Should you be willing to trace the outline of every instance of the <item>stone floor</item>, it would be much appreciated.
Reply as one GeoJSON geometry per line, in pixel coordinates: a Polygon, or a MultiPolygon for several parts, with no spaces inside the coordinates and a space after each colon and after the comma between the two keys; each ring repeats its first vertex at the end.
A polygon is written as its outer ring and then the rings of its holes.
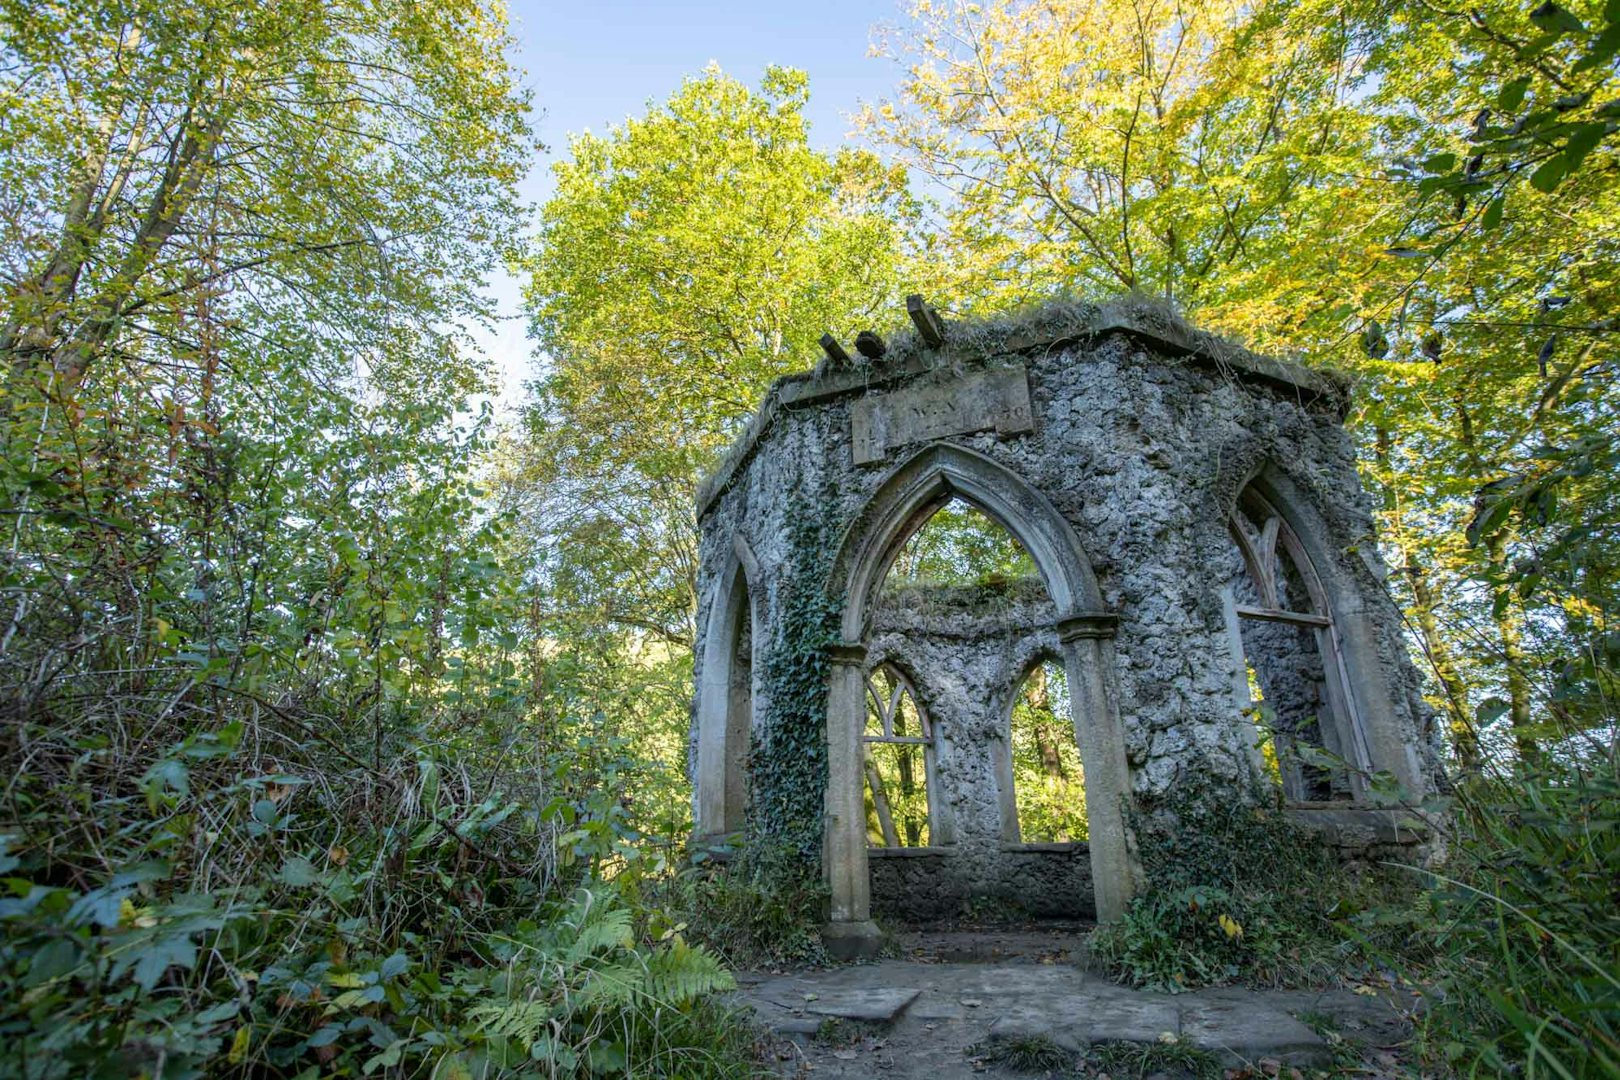
{"type": "Polygon", "coordinates": [[[1383,1057],[1408,1034],[1405,1020],[1389,996],[1343,989],[1316,992],[1215,989],[1172,996],[1125,989],[1085,969],[1084,934],[1005,931],[919,933],[902,936],[902,959],[794,973],[742,973],[738,995],[780,1039],[774,1054],[779,1072],[786,1076],[923,1078],[938,1080],[1001,1075],[992,1044],[1039,1036],[1075,1053],[1099,1042],[1180,1043],[1213,1053],[1236,1075],[1285,1075],[1294,1067],[1306,1075],[1334,1063],[1337,1032],[1383,1057]],[[1336,1034],[1325,1038],[1299,1017],[1327,1024],[1336,1034]]]}

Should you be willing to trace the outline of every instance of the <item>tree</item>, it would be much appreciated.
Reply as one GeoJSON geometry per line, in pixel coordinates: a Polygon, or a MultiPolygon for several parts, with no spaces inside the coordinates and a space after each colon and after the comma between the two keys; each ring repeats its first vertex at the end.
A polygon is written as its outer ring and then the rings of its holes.
{"type": "Polygon", "coordinates": [[[227,0],[189,0],[179,5],[111,1],[92,5],[5,4],[3,87],[8,109],[0,186],[7,194],[0,238],[6,284],[0,342],[14,384],[50,373],[70,393],[100,364],[138,364],[145,355],[196,354],[206,340],[253,357],[291,357],[319,377],[343,377],[352,366],[421,401],[468,390],[467,374],[447,364],[454,326],[481,312],[477,286],[514,207],[510,188],[523,166],[526,104],[504,62],[505,31],[496,13],[474,0],[432,6],[304,2],[266,7],[227,0]]]}
{"type": "Polygon", "coordinates": [[[1492,757],[1512,756],[1491,732],[1504,717],[1522,756],[1535,753],[1541,722],[1573,717],[1557,672],[1580,672],[1590,687],[1615,606],[1612,472],[1589,454],[1617,419],[1603,376],[1612,370],[1617,209],[1608,87],[1614,53],[1613,10],[1497,3],[1456,11],[1428,4],[1073,3],[936,4],[924,1],[889,48],[915,61],[896,101],[868,111],[867,128],[945,192],[935,249],[953,270],[947,290],[992,309],[1058,293],[1152,292],[1177,300],[1200,324],[1352,372],[1359,384],[1353,424],[1382,501],[1381,528],[1427,669],[1462,765],[1477,762],[1481,726],[1492,757]]]}
{"type": "Polygon", "coordinates": [[[809,88],[802,72],[770,68],[758,93],[713,68],[687,80],[663,106],[602,136],[586,134],[570,140],[570,159],[555,166],[557,194],[543,209],[527,298],[535,338],[549,358],[528,413],[510,488],[553,561],[547,572],[560,600],[690,648],[695,607],[692,503],[696,482],[750,415],[774,378],[813,365],[819,335],[891,323],[899,311],[899,270],[908,204],[901,174],[865,152],[825,154],[811,148],[802,112],[809,88]]]}
{"type": "Polygon", "coordinates": [[[935,4],[925,0],[914,7],[915,25],[888,40],[888,52],[912,64],[896,100],[866,111],[865,128],[946,193],[935,257],[957,268],[940,292],[996,307],[1046,296],[1058,288],[1089,294],[1140,290],[1177,300],[1215,327],[1256,335],[1286,333],[1323,301],[1336,279],[1356,272],[1355,239],[1322,246],[1321,237],[1353,231],[1381,212],[1354,173],[1371,148],[1369,127],[1351,107],[1364,47],[1344,23],[1319,8],[1206,0],[1173,4],[1134,0],[935,4]]]}

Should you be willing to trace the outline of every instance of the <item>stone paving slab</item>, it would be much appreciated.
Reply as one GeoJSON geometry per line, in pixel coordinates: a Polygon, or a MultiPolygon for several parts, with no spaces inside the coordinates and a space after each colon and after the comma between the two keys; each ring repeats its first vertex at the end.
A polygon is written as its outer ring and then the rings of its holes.
{"type": "Polygon", "coordinates": [[[1275,1009],[1230,1003],[1188,1004],[1181,1009],[1181,1037],[1193,1045],[1217,1053],[1234,1062],[1273,1058],[1293,1064],[1319,1064],[1330,1056],[1325,1042],[1305,1024],[1284,1012],[1275,1009]]]}
{"type": "Polygon", "coordinates": [[[1264,1058],[1299,1066],[1321,1064],[1330,1058],[1328,1044],[1289,1012],[1309,1008],[1323,996],[1297,992],[1265,992],[1229,988],[1182,995],[1157,994],[1122,987],[1070,965],[913,963],[890,961],[739,983],[738,998],[753,1007],[767,1027],[802,1041],[812,1036],[823,1018],[837,1017],[869,1024],[889,1034],[877,1036],[891,1051],[909,1040],[945,1056],[932,1080],[957,1075],[951,1054],[963,1061],[963,1048],[984,1040],[1043,1036],[1074,1052],[1101,1041],[1150,1043],[1173,1038],[1218,1054],[1230,1065],[1254,1064],[1264,1058]]]}
{"type": "Polygon", "coordinates": [[[804,1003],[803,1010],[813,1014],[869,1023],[889,1024],[919,995],[919,990],[912,988],[862,988],[845,990],[830,990],[804,1003]]]}

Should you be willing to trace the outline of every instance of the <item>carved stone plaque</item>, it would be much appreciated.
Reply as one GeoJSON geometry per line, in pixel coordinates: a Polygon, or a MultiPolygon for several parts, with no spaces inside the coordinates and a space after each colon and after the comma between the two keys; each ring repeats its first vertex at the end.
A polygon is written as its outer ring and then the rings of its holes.
{"type": "Polygon", "coordinates": [[[883,460],[891,448],[919,441],[992,429],[1003,436],[1034,431],[1026,369],[1020,367],[978,372],[950,380],[909,386],[889,393],[869,396],[855,401],[851,412],[853,459],[856,465],[883,460]]]}

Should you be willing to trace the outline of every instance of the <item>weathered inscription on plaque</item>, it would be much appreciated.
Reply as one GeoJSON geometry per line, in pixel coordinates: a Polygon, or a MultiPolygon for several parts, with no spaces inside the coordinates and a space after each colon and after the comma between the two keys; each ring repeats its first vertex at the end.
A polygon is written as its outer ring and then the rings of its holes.
{"type": "Polygon", "coordinates": [[[882,460],[891,448],[919,441],[992,429],[1004,435],[1034,431],[1026,369],[1021,367],[974,373],[960,378],[914,386],[857,400],[852,407],[852,439],[854,464],[863,464],[882,460]]]}

